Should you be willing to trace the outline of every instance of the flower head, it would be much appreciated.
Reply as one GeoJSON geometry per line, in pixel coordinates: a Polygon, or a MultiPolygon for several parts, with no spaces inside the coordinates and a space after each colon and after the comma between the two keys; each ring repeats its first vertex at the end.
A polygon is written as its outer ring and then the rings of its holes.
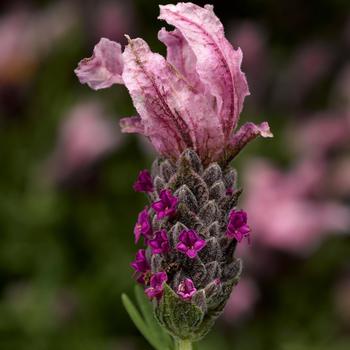
{"type": "Polygon", "coordinates": [[[163,272],[158,272],[152,275],[152,276],[150,280],[150,287],[145,290],[145,292],[150,299],[151,299],[155,298],[160,299],[163,294],[163,287],[168,278],[166,273],[162,271],[163,272]]]}
{"type": "Polygon", "coordinates": [[[252,123],[245,124],[236,132],[237,127],[244,100],[249,93],[245,76],[241,71],[242,53],[240,49],[235,50],[225,37],[223,26],[214,13],[212,6],[207,5],[203,8],[191,3],[180,3],[160,6],[160,18],[176,28],[172,32],[162,28],[157,36],[167,47],[167,58],[152,52],[146,42],[140,38],[132,39],[128,38],[128,44],[123,52],[119,44],[103,38],[95,47],[93,56],[80,62],[78,67],[75,71],[81,82],[86,83],[95,90],[108,87],[114,84],[124,84],[128,89],[139,116],[121,119],[122,131],[142,134],[149,138],[157,151],[163,156],[176,160],[186,148],[193,148],[205,163],[220,160],[224,157],[232,158],[252,139],[259,135],[266,137],[272,136],[267,123],[256,125],[252,123]]]}
{"type": "Polygon", "coordinates": [[[153,192],[153,189],[154,190],[151,176],[148,170],[141,170],[139,174],[137,180],[134,184],[133,187],[136,192],[144,192],[146,193],[153,192]]]}
{"type": "Polygon", "coordinates": [[[137,281],[142,284],[145,284],[145,278],[146,274],[150,272],[150,266],[147,260],[146,256],[146,252],[144,249],[140,249],[136,254],[136,256],[135,260],[131,263],[131,267],[135,270],[137,277],[137,281]]]}
{"type": "Polygon", "coordinates": [[[241,242],[244,237],[248,237],[249,240],[250,227],[247,224],[247,213],[242,210],[237,211],[233,209],[230,213],[229,218],[226,234],[229,238],[234,238],[239,242],[241,242]]]}
{"type": "Polygon", "coordinates": [[[151,248],[153,254],[158,254],[167,253],[170,249],[167,231],[164,229],[161,230],[156,232],[155,235],[154,239],[150,240],[148,244],[151,248]]]}
{"type": "Polygon", "coordinates": [[[137,222],[136,223],[134,228],[135,242],[136,243],[138,242],[142,234],[146,240],[150,239],[153,235],[152,225],[151,224],[147,209],[145,206],[144,210],[139,213],[137,222]]]}
{"type": "Polygon", "coordinates": [[[185,254],[190,258],[192,259],[196,257],[198,252],[202,249],[203,249],[206,244],[205,240],[200,238],[196,231],[192,230],[184,230],[180,233],[179,238],[179,242],[176,247],[178,251],[179,251],[185,254]]]}
{"type": "Polygon", "coordinates": [[[183,299],[186,300],[190,300],[195,293],[196,293],[197,289],[196,289],[192,280],[188,278],[185,279],[185,280],[180,283],[177,290],[177,294],[183,299]]]}
{"type": "Polygon", "coordinates": [[[167,216],[171,216],[175,214],[178,203],[178,198],[172,195],[171,191],[169,190],[162,190],[159,196],[160,200],[152,204],[152,208],[154,209],[157,214],[157,218],[158,220],[162,219],[167,216]]]}

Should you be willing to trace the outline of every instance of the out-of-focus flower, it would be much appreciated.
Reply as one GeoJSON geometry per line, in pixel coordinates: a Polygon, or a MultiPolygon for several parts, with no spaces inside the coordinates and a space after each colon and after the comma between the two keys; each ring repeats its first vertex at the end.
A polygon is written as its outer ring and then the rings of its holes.
{"type": "Polygon", "coordinates": [[[57,44],[58,39],[62,37],[69,32],[77,21],[76,11],[70,2],[62,2],[49,7],[45,10],[36,12],[30,12],[26,10],[19,10],[0,17],[0,42],[1,46],[0,55],[0,86],[6,84],[16,84],[25,81],[33,75],[42,56],[46,55],[47,51],[54,47],[54,43],[57,44]]]}
{"type": "Polygon", "coordinates": [[[205,163],[234,157],[250,140],[258,136],[272,137],[267,122],[257,125],[248,122],[235,133],[244,99],[249,93],[245,77],[240,68],[242,57],[240,49],[235,51],[224,35],[223,26],[215,15],[212,6],[200,7],[190,3],[180,3],[176,5],[160,6],[160,18],[175,26],[175,30],[171,32],[161,29],[158,37],[167,47],[167,59],[150,51],[148,45],[141,39],[129,39],[129,43],[122,54],[120,45],[103,38],[96,46],[92,57],[81,61],[75,71],[81,82],[86,83],[93,89],[105,88],[117,83],[125,83],[140,116],[121,120],[121,124],[123,132],[136,132],[149,137],[153,145],[160,154],[172,159],[177,159],[186,148],[193,148],[205,163]]]}
{"type": "Polygon", "coordinates": [[[349,144],[350,126],[350,119],[346,112],[327,111],[313,114],[311,118],[306,116],[302,119],[308,119],[289,133],[289,138],[293,147],[301,154],[310,156],[323,158],[330,151],[341,148],[349,144]]]}
{"type": "Polygon", "coordinates": [[[121,143],[121,136],[116,126],[109,120],[105,117],[105,113],[100,105],[94,102],[85,102],[75,106],[69,111],[67,116],[60,127],[57,144],[48,162],[48,169],[51,177],[55,180],[62,181],[85,170],[94,164],[104,156],[116,149],[121,143]]]}
{"type": "Polygon", "coordinates": [[[106,37],[112,40],[121,40],[124,34],[130,32],[135,26],[136,21],[135,16],[135,12],[132,6],[132,2],[130,2],[119,0],[111,0],[103,1],[94,2],[93,0],[88,14],[93,17],[90,22],[91,22],[94,30],[94,37],[97,38],[106,37]]]}
{"type": "Polygon", "coordinates": [[[223,314],[223,319],[229,323],[240,320],[247,317],[253,310],[256,303],[259,297],[259,291],[257,286],[255,282],[250,278],[245,277],[240,280],[240,282],[233,291],[229,299],[223,314]]]}
{"type": "Polygon", "coordinates": [[[335,201],[318,199],[313,196],[315,187],[319,182],[318,176],[311,175],[308,179],[306,170],[296,168],[284,173],[275,168],[264,160],[252,162],[246,170],[246,189],[243,204],[250,215],[250,226],[255,233],[254,236],[256,241],[269,247],[301,255],[308,252],[318,244],[327,234],[348,229],[350,224],[350,213],[348,209],[335,201]]]}

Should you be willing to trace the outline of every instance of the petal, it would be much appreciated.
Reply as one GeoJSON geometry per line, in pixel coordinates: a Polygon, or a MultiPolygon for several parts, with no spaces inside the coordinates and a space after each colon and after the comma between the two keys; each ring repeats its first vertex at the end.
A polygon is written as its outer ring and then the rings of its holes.
{"type": "Polygon", "coordinates": [[[119,122],[120,128],[121,126],[121,131],[125,133],[135,133],[144,134],[144,126],[143,126],[141,118],[139,116],[135,116],[135,117],[122,118],[119,122]]]}
{"type": "Polygon", "coordinates": [[[194,248],[196,251],[200,251],[206,244],[206,241],[204,240],[198,240],[196,243],[195,241],[194,248]]]}
{"type": "Polygon", "coordinates": [[[192,259],[196,257],[197,255],[197,251],[193,249],[188,249],[186,253],[188,257],[192,259]]]}
{"type": "Polygon", "coordinates": [[[203,158],[211,153],[219,152],[224,147],[217,141],[222,140],[222,131],[215,122],[216,114],[212,107],[214,101],[203,94],[197,93],[182,75],[160,55],[151,52],[146,42],[141,39],[130,40],[123,54],[124,67],[122,76],[132,98],[135,107],[141,117],[145,135],[149,137],[156,150],[161,154],[170,158],[176,158],[187,148],[194,148],[203,158]]]}
{"type": "Polygon", "coordinates": [[[81,60],[75,70],[75,72],[82,84],[88,84],[89,87],[96,90],[107,88],[115,84],[123,84],[122,76],[123,66],[123,61],[121,49],[121,45],[103,37],[95,47],[92,57],[81,60]]]}
{"type": "Polygon", "coordinates": [[[181,242],[177,244],[176,249],[181,252],[186,253],[188,249],[186,245],[183,243],[181,242]]]}
{"type": "Polygon", "coordinates": [[[247,143],[254,139],[258,136],[267,137],[274,137],[270,130],[269,124],[266,121],[258,125],[253,123],[249,122],[243,125],[234,135],[230,143],[230,146],[228,152],[230,159],[233,159],[241,150],[247,143]]]}
{"type": "Polygon", "coordinates": [[[173,65],[186,79],[191,86],[196,89],[203,91],[204,87],[200,80],[200,79],[196,70],[196,58],[191,48],[188,43],[179,30],[175,29],[174,31],[169,32],[163,27],[158,33],[158,39],[162,42],[167,46],[167,61],[173,65]]]}
{"type": "Polygon", "coordinates": [[[247,83],[244,75],[240,69],[242,58],[242,52],[239,50],[234,50],[232,46],[225,37],[223,27],[219,19],[215,16],[212,6],[206,6],[203,8],[191,3],[179,3],[176,5],[170,5],[160,6],[160,14],[159,18],[164,20],[178,29],[186,40],[196,57],[196,70],[202,82],[216,99],[217,103],[217,111],[219,115],[222,127],[225,132],[225,139],[227,139],[238,122],[239,114],[242,108],[245,96],[249,94],[247,83]]]}

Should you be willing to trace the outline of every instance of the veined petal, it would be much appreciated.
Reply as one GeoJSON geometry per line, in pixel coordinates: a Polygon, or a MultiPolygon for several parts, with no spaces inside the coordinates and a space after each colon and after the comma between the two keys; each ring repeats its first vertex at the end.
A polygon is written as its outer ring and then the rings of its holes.
{"type": "Polygon", "coordinates": [[[75,72],[82,84],[87,84],[91,89],[97,90],[110,87],[114,84],[123,84],[122,76],[123,66],[123,62],[121,49],[121,45],[103,37],[96,46],[95,46],[92,57],[81,60],[75,70],[75,72]]]}
{"type": "Polygon", "coordinates": [[[258,136],[267,137],[274,137],[267,122],[263,122],[257,125],[253,123],[249,122],[243,125],[234,135],[230,143],[228,154],[231,159],[236,156],[245,145],[250,141],[254,139],[258,136]]]}
{"type": "Polygon", "coordinates": [[[186,40],[178,29],[169,32],[163,27],[158,33],[158,39],[166,45],[167,49],[167,61],[175,67],[186,79],[189,84],[194,88],[199,91],[203,89],[199,76],[196,70],[196,57],[193,52],[191,48],[186,40]]]}
{"type": "Polygon", "coordinates": [[[159,54],[151,52],[146,42],[138,38],[130,41],[123,54],[124,66],[122,78],[129,91],[136,109],[141,117],[145,135],[149,137],[158,152],[171,158],[177,158],[185,148],[192,148],[205,157],[222,148],[220,131],[214,123],[216,116],[212,109],[212,101],[202,94],[197,94],[180,73],[159,54]]]}
{"type": "Polygon", "coordinates": [[[234,128],[236,127],[243,104],[244,99],[249,93],[245,75],[241,72],[240,67],[242,59],[242,54],[241,50],[234,50],[232,46],[227,40],[224,35],[224,29],[219,19],[215,16],[212,6],[207,5],[203,8],[191,3],[179,3],[176,5],[170,5],[160,6],[160,14],[159,18],[164,20],[178,29],[186,40],[196,57],[196,70],[202,82],[216,99],[217,103],[217,109],[225,135],[225,139],[228,140],[234,128]]]}

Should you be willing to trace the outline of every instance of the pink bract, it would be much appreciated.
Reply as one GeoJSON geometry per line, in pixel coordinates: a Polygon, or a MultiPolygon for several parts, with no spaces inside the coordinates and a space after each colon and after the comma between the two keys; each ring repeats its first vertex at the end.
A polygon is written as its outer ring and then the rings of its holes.
{"type": "Polygon", "coordinates": [[[128,44],[123,53],[119,44],[104,38],[95,46],[94,54],[91,58],[82,60],[75,71],[81,82],[86,83],[95,90],[108,87],[114,84],[124,84],[128,89],[139,116],[122,119],[120,123],[123,132],[140,133],[149,138],[159,154],[175,160],[187,148],[193,148],[205,163],[218,161],[228,156],[232,158],[252,139],[258,136],[272,137],[267,122],[258,125],[247,123],[235,133],[245,97],[249,92],[245,76],[241,71],[242,53],[240,49],[235,50],[225,37],[223,26],[214,13],[212,6],[207,5],[203,8],[191,3],[179,3],[175,5],[160,6],[160,19],[164,20],[176,28],[170,32],[162,28],[157,36],[167,47],[167,58],[152,52],[146,42],[139,38],[133,39],[128,38],[128,44]]]}

